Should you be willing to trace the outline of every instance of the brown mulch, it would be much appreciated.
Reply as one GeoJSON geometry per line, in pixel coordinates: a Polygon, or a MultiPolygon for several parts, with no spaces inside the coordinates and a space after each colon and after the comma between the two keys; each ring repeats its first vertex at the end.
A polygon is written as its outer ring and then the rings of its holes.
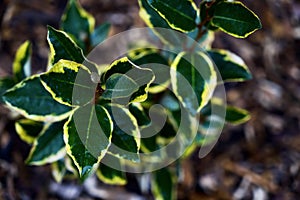
{"type": "MultiPolygon", "coordinates": [[[[263,28],[244,40],[234,38],[218,32],[213,47],[229,49],[242,57],[248,65],[255,78],[245,83],[226,84],[228,103],[248,109],[252,116],[251,120],[242,126],[227,126],[211,153],[203,159],[199,159],[196,153],[183,163],[185,176],[180,180],[178,188],[178,199],[202,199],[206,200],[221,199],[290,200],[297,199],[300,195],[300,24],[300,2],[295,0],[267,0],[255,1],[245,0],[244,3],[256,13],[262,21],[263,28]]],[[[20,140],[14,130],[14,125],[5,107],[0,107],[0,199],[118,199],[122,198],[151,199],[151,195],[138,188],[138,182],[133,176],[129,174],[129,184],[125,188],[121,187],[107,186],[92,179],[82,185],[69,180],[57,185],[53,180],[49,166],[39,167],[27,167],[24,163],[30,147],[20,140]]],[[[33,45],[33,62],[34,71],[44,71],[47,62],[48,50],[46,39],[46,24],[58,27],[60,18],[67,1],[53,0],[46,1],[30,0],[2,0],[0,4],[0,19],[1,23],[0,38],[0,76],[11,74],[11,67],[16,49],[24,40],[30,40],[33,45]]],[[[136,0],[120,0],[116,1],[104,0],[99,1],[91,0],[80,0],[83,6],[94,15],[98,24],[107,21],[113,24],[111,35],[131,28],[143,26],[143,22],[139,19],[136,0]]]]}

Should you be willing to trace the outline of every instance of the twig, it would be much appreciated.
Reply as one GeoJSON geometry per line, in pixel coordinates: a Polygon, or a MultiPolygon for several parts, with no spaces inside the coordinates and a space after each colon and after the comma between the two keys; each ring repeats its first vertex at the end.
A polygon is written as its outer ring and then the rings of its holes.
{"type": "Polygon", "coordinates": [[[253,172],[248,169],[229,160],[227,160],[222,163],[223,168],[226,170],[243,177],[252,183],[262,187],[268,191],[272,193],[276,193],[278,191],[279,187],[271,181],[254,172],[253,172]]]}
{"type": "Polygon", "coordinates": [[[188,51],[194,51],[194,50],[196,47],[197,43],[201,38],[207,31],[207,28],[203,29],[204,25],[212,19],[212,18],[209,14],[209,10],[211,7],[215,2],[213,1],[211,2],[207,2],[207,7],[204,20],[201,21],[197,26],[197,27],[199,31],[197,35],[195,41],[197,42],[194,42],[192,47],[188,49],[190,50],[188,51]]]}
{"type": "Polygon", "coordinates": [[[98,83],[96,89],[94,96],[93,102],[94,100],[94,102],[92,103],[97,104],[97,102],[99,98],[103,93],[104,91],[101,86],[101,83],[98,83]]]}

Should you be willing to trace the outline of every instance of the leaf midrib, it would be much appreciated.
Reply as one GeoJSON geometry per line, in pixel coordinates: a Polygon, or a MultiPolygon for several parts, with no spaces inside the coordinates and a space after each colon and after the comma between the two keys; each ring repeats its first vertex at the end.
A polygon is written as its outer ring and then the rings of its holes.
{"type": "Polygon", "coordinates": [[[253,23],[252,23],[245,21],[240,20],[233,18],[221,16],[214,16],[213,19],[219,19],[231,22],[233,21],[239,23],[246,24],[246,26],[249,25],[255,24],[253,23]]]}
{"type": "MultiPolygon", "coordinates": [[[[87,148],[89,138],[90,134],[91,129],[90,131],[90,129],[92,121],[94,110],[95,109],[94,106],[92,106],[90,114],[89,121],[87,129],[87,133],[86,138],[84,145],[85,150],[86,149],[84,153],[84,161],[87,161],[86,157],[87,158],[88,157],[87,154],[91,154],[90,153],[87,148]]],[[[84,162],[85,167],[86,165],[88,163],[84,162]]]]}
{"type": "Polygon", "coordinates": [[[69,84],[69,85],[80,86],[83,88],[92,89],[90,87],[83,85],[73,82],[69,82],[61,79],[54,78],[52,79],[57,81],[57,82],[69,84]]]}

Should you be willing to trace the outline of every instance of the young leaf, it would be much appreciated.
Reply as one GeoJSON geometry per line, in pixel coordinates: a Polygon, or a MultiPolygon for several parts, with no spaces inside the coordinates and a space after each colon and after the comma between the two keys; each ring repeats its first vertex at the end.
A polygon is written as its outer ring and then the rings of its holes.
{"type": "Polygon", "coordinates": [[[208,56],[202,52],[193,53],[181,52],[176,58],[172,64],[171,77],[171,81],[174,92],[176,96],[186,109],[193,115],[200,111],[207,103],[211,97],[216,86],[216,73],[212,62],[208,56]]]}
{"type": "Polygon", "coordinates": [[[16,53],[15,58],[13,64],[13,72],[16,82],[20,82],[21,81],[27,77],[30,76],[31,72],[31,62],[30,58],[31,54],[31,46],[29,41],[25,41],[18,49],[16,53]]]}
{"type": "MultiPolygon", "coordinates": [[[[148,27],[153,28],[152,30],[164,43],[175,46],[177,46],[182,43],[181,42],[177,35],[178,34],[169,34],[170,32],[166,32],[169,33],[167,34],[163,31],[158,31],[160,30],[154,28],[158,27],[159,28],[172,29],[166,20],[159,15],[156,11],[148,2],[148,0],[138,0],[140,8],[139,14],[140,16],[144,21],[148,27]]],[[[171,32],[171,33],[175,33],[173,32],[171,32]]]]}
{"type": "Polygon", "coordinates": [[[83,105],[90,101],[94,97],[95,87],[96,89],[96,84],[92,82],[91,77],[91,72],[84,66],[75,62],[70,61],[66,60],[61,60],[55,64],[49,71],[39,76],[42,81],[42,83],[46,89],[52,96],[55,100],[62,104],[70,106],[83,105]],[[76,98],[73,94],[73,89],[76,84],[76,89],[85,91],[84,95],[80,94],[80,96],[76,98]]]}
{"type": "Polygon", "coordinates": [[[196,22],[197,13],[196,6],[193,1],[189,0],[147,0],[148,2],[151,6],[153,8],[158,12],[160,16],[164,18],[173,29],[183,32],[187,32],[191,31],[196,28],[196,22]]]}
{"type": "MultiPolygon", "coordinates": [[[[141,102],[146,100],[150,85],[153,81],[155,77],[151,69],[145,68],[141,68],[133,64],[127,57],[123,57],[123,58],[117,60],[112,63],[103,75],[102,78],[102,82],[106,82],[109,77],[116,73],[123,74],[125,74],[133,80],[139,87],[139,89],[135,92],[134,92],[130,98],[129,102],[137,102],[141,102]]],[[[128,102],[120,102],[119,100],[118,104],[123,104],[128,102]]]]}
{"type": "Polygon", "coordinates": [[[94,31],[95,32],[92,32],[90,37],[91,41],[91,45],[94,47],[102,42],[107,38],[111,25],[109,23],[105,23],[97,27],[94,31]]]}
{"type": "Polygon", "coordinates": [[[212,20],[212,24],[217,27],[218,27],[223,31],[235,37],[241,38],[245,38],[256,30],[261,28],[262,26],[260,21],[258,17],[250,10],[240,2],[233,2],[223,1],[217,4],[216,4],[212,20]]]}
{"type": "Polygon", "coordinates": [[[252,78],[252,76],[247,66],[241,58],[235,54],[229,51],[225,50],[217,49],[212,49],[214,50],[209,50],[208,53],[216,65],[220,73],[222,80],[218,80],[221,81],[227,82],[239,81],[243,81],[248,80],[252,78]]]}
{"type": "Polygon", "coordinates": [[[166,168],[163,168],[153,173],[153,175],[151,183],[151,188],[155,199],[160,200],[172,200],[176,198],[176,189],[175,185],[176,183],[175,176],[171,171],[166,168]]]}
{"type": "Polygon", "coordinates": [[[129,77],[124,74],[123,74],[116,73],[109,77],[109,78],[106,82],[106,87],[104,92],[101,97],[105,98],[106,99],[114,99],[130,97],[131,95],[139,89],[139,87],[136,82],[129,77]]]}
{"type": "Polygon", "coordinates": [[[5,102],[9,107],[18,112],[27,118],[37,121],[49,121],[47,122],[59,121],[69,116],[71,109],[70,107],[61,104],[54,100],[49,92],[45,89],[40,80],[39,76],[33,76],[26,79],[13,87],[3,94],[3,98],[5,102]]]}
{"type": "Polygon", "coordinates": [[[120,185],[124,185],[127,183],[126,176],[124,172],[125,171],[119,171],[119,169],[123,169],[124,167],[121,161],[121,159],[115,157],[109,154],[105,154],[107,155],[101,160],[106,162],[101,162],[96,173],[98,178],[103,182],[107,184],[120,185]],[[112,168],[104,164],[105,163],[109,163],[111,165],[109,166],[114,166],[114,168],[112,168]]]}
{"type": "Polygon", "coordinates": [[[38,138],[35,140],[32,148],[28,157],[26,161],[27,164],[34,165],[42,165],[48,163],[54,162],[64,157],[65,155],[65,145],[63,139],[63,128],[65,121],[59,121],[61,122],[54,123],[45,127],[42,131],[38,138]]]}
{"type": "Polygon", "coordinates": [[[129,110],[121,106],[112,104],[105,105],[112,118],[114,126],[112,136],[112,144],[109,150],[113,155],[122,158],[136,162],[140,161],[139,160],[140,138],[140,133],[138,127],[137,121],[136,120],[129,110]]]}
{"type": "MultiPolygon", "coordinates": [[[[76,41],[80,41],[78,42],[84,44],[91,38],[89,38],[94,29],[95,21],[94,17],[83,9],[80,5],[77,0],[70,0],[64,13],[61,20],[61,29],[70,34],[76,38],[76,41]]],[[[82,49],[84,46],[83,44],[82,49]]]]}
{"type": "Polygon", "coordinates": [[[3,103],[4,102],[3,98],[3,94],[9,89],[13,87],[15,85],[15,81],[11,78],[0,78],[0,103],[3,103]]]}
{"type": "Polygon", "coordinates": [[[15,129],[17,133],[21,139],[29,144],[32,144],[42,130],[44,125],[40,122],[33,121],[29,119],[21,119],[16,122],[15,123],[15,129]]]}
{"type": "Polygon", "coordinates": [[[85,179],[90,174],[95,171],[95,169],[100,161],[106,153],[108,148],[110,145],[113,126],[111,118],[109,114],[105,108],[101,106],[97,105],[88,104],[77,109],[70,117],[68,121],[64,127],[64,139],[66,146],[67,150],[67,154],[71,157],[77,168],[79,172],[81,179],[85,179]]]}
{"type": "Polygon", "coordinates": [[[114,61],[105,71],[105,73],[101,76],[102,82],[106,82],[108,78],[112,75],[116,73],[122,74],[126,74],[128,71],[132,70],[135,66],[131,63],[127,57],[124,57],[114,61]]]}
{"type": "Polygon", "coordinates": [[[151,84],[149,88],[149,92],[152,93],[158,93],[166,89],[170,82],[170,69],[168,61],[163,57],[160,53],[153,49],[136,49],[138,50],[131,51],[128,56],[130,60],[137,65],[142,68],[147,68],[152,70],[154,74],[155,78],[154,80],[155,84],[151,84]]]}

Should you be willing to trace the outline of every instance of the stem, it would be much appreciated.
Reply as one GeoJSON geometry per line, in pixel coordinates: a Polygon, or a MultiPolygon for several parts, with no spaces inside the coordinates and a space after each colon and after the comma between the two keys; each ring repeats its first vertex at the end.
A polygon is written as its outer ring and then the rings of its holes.
{"type": "Polygon", "coordinates": [[[194,51],[196,47],[197,43],[201,38],[207,31],[207,28],[203,29],[203,28],[207,22],[208,22],[213,18],[209,15],[209,11],[211,7],[215,2],[216,1],[211,1],[213,2],[207,2],[206,5],[207,7],[204,20],[201,21],[197,26],[197,27],[199,30],[198,34],[197,35],[195,41],[197,42],[194,42],[192,47],[188,49],[191,51],[194,51]]]}
{"type": "Polygon", "coordinates": [[[100,83],[98,83],[96,89],[93,100],[93,103],[96,104],[100,96],[103,94],[104,90],[102,88],[100,83]]]}

